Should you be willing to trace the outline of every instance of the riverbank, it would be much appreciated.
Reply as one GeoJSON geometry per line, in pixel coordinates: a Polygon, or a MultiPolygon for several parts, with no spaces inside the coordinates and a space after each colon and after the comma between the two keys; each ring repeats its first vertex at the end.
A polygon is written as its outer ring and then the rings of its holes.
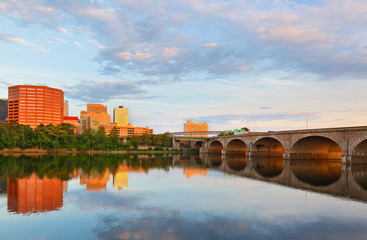
{"type": "Polygon", "coordinates": [[[14,156],[27,155],[35,156],[40,155],[50,154],[65,155],[88,154],[88,155],[99,154],[169,154],[190,153],[194,151],[190,149],[184,149],[176,150],[172,149],[162,150],[150,150],[146,149],[132,150],[120,150],[112,151],[90,150],[85,150],[81,151],[77,150],[69,150],[61,149],[57,150],[35,149],[25,149],[16,148],[12,149],[6,149],[0,150],[0,154],[5,156],[10,155],[14,156]]]}

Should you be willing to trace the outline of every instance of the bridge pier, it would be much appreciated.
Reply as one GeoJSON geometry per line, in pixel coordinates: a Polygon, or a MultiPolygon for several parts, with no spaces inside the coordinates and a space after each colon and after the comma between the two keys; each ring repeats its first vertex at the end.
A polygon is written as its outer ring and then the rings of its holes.
{"type": "Polygon", "coordinates": [[[342,158],[342,163],[345,164],[350,164],[351,162],[351,156],[349,155],[343,155],[342,158]]]}

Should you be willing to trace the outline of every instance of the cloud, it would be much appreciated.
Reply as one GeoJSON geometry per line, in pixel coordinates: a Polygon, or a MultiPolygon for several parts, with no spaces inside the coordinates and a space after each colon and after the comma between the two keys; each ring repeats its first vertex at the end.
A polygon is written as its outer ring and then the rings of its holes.
{"type": "Polygon", "coordinates": [[[9,43],[13,43],[22,45],[28,47],[30,47],[37,51],[44,52],[48,52],[47,48],[46,50],[42,45],[35,44],[33,43],[20,38],[15,38],[11,37],[7,34],[1,31],[0,32],[0,41],[9,43]]]}
{"type": "Polygon", "coordinates": [[[133,56],[133,54],[129,52],[120,52],[122,53],[118,53],[117,56],[118,58],[122,60],[127,61],[133,56]]]}
{"type": "Polygon", "coordinates": [[[202,47],[205,48],[213,48],[218,47],[218,44],[214,43],[205,43],[207,44],[203,44],[202,47]]]}
{"type": "Polygon", "coordinates": [[[94,44],[97,48],[102,49],[106,48],[105,47],[100,45],[97,41],[93,40],[90,40],[90,42],[94,44]]]}
{"type": "Polygon", "coordinates": [[[50,43],[58,44],[62,43],[60,44],[64,44],[68,42],[69,41],[58,38],[54,38],[46,40],[50,43]]]}
{"type": "Polygon", "coordinates": [[[69,34],[68,33],[67,29],[59,27],[58,30],[65,34],[69,34]]]}
{"type": "Polygon", "coordinates": [[[259,32],[259,39],[263,41],[274,41],[278,42],[294,44],[299,45],[308,45],[323,42],[327,37],[326,33],[322,33],[315,29],[306,30],[298,27],[287,28],[281,27],[275,27],[277,28],[267,29],[268,30],[260,29],[259,32]]]}
{"type": "Polygon", "coordinates": [[[142,88],[142,86],[153,85],[157,85],[166,84],[166,82],[157,79],[147,80],[134,81],[130,80],[110,81],[105,81],[94,79],[83,79],[78,82],[74,84],[68,85],[63,88],[65,93],[65,97],[70,98],[77,99],[82,101],[91,102],[103,102],[107,101],[111,99],[122,98],[152,98],[163,97],[156,95],[149,95],[148,91],[142,88]]]}
{"type": "Polygon", "coordinates": [[[179,49],[175,47],[171,47],[173,48],[165,48],[162,53],[163,57],[166,58],[174,58],[178,56],[178,53],[179,49]]]}
{"type": "Polygon", "coordinates": [[[146,53],[137,52],[135,55],[135,59],[141,61],[147,60],[152,57],[151,56],[150,54],[146,52],[146,53]]]}
{"type": "Polygon", "coordinates": [[[63,27],[82,29],[99,51],[98,55],[94,57],[101,66],[100,72],[109,73],[103,69],[120,69],[112,74],[119,74],[124,71],[150,77],[160,76],[177,77],[188,80],[193,73],[203,76],[200,80],[211,79],[213,75],[227,75],[228,78],[235,75],[240,79],[249,72],[249,65],[252,71],[264,73],[276,69],[287,72],[288,70],[318,74],[320,79],[363,77],[367,75],[365,52],[360,46],[360,41],[367,32],[364,27],[367,21],[363,9],[367,9],[367,2],[362,0],[344,1],[340,0],[319,2],[320,4],[308,4],[292,1],[203,1],[177,0],[174,6],[168,1],[157,2],[145,0],[129,0],[111,1],[107,4],[103,1],[72,0],[58,1],[36,0],[31,3],[17,0],[0,4],[0,11],[4,14],[11,15],[30,24],[41,24],[47,28],[58,29],[65,33],[69,32],[63,27]],[[200,18],[192,18],[198,14],[200,18]]]}
{"type": "Polygon", "coordinates": [[[0,41],[11,43],[15,43],[30,47],[35,47],[36,45],[30,42],[23,40],[25,39],[18,38],[14,38],[10,37],[6,34],[0,31],[0,41]]]}
{"type": "MultiPolygon", "coordinates": [[[[189,118],[194,121],[201,122],[207,122],[210,124],[220,124],[227,125],[232,123],[236,121],[249,122],[255,122],[253,121],[262,122],[266,122],[283,120],[290,121],[304,121],[305,117],[305,113],[289,112],[279,112],[277,113],[258,113],[236,114],[211,115],[193,118],[189,118]]],[[[310,113],[310,114],[314,120],[318,118],[316,113],[310,113]]],[[[268,107],[264,109],[269,109],[268,107]]],[[[265,108],[260,108],[263,109],[265,108]]]]}

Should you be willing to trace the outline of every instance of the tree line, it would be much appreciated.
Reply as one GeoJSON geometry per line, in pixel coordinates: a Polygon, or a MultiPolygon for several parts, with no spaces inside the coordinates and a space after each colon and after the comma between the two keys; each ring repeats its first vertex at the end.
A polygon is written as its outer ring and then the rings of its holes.
{"type": "Polygon", "coordinates": [[[138,144],[149,144],[153,146],[162,146],[166,147],[171,146],[171,138],[168,133],[151,135],[147,134],[144,134],[140,136],[133,136],[124,144],[119,137],[118,129],[114,128],[107,134],[104,127],[100,126],[97,131],[89,129],[80,134],[75,134],[75,127],[68,123],[64,123],[57,125],[40,125],[34,129],[27,125],[18,124],[14,122],[0,124],[0,149],[12,149],[16,148],[25,149],[32,149],[59,150],[59,149],[84,151],[85,150],[100,150],[104,151],[115,150],[121,150],[138,149],[138,144]]]}

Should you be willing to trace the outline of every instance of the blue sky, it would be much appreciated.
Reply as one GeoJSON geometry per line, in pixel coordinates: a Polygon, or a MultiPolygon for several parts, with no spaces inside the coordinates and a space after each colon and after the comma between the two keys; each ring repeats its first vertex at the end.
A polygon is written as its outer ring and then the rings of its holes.
{"type": "Polygon", "coordinates": [[[307,113],[310,128],[366,125],[367,113],[365,105],[367,98],[367,4],[366,0],[259,0],[223,1],[187,0],[163,1],[143,0],[26,0],[0,1],[0,97],[7,97],[7,86],[18,84],[39,84],[63,89],[70,104],[70,115],[79,116],[80,111],[86,109],[86,103],[101,103],[107,106],[112,115],[112,108],[122,105],[130,109],[130,121],[136,126],[148,126],[154,128],[156,132],[181,131],[187,119],[208,123],[211,130],[229,129],[246,126],[253,130],[260,131],[304,128],[307,113]]]}

